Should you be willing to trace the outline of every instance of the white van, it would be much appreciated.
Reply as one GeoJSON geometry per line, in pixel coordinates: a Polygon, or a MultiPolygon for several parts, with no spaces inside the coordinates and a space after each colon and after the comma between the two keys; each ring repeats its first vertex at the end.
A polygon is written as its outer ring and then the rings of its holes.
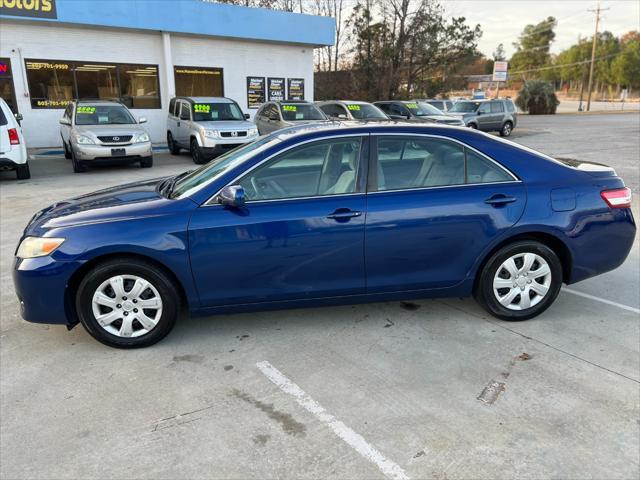
{"type": "Polygon", "coordinates": [[[30,178],[30,174],[26,146],[21,128],[16,117],[12,112],[4,99],[0,98],[0,170],[16,170],[17,178],[21,180],[30,178]]]}

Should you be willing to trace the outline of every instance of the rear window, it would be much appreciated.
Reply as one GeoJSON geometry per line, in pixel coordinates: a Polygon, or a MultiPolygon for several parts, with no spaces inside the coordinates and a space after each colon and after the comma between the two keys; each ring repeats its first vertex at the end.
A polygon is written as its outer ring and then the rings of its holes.
{"type": "Polygon", "coordinates": [[[318,120],[323,120],[327,118],[316,106],[308,104],[282,104],[281,107],[282,116],[285,121],[295,121],[318,120]]]}
{"type": "Polygon", "coordinates": [[[506,102],[507,111],[511,113],[516,112],[516,108],[513,102],[511,101],[506,101],[505,104],[506,102]]]}
{"type": "Polygon", "coordinates": [[[0,108],[0,125],[2,125],[3,126],[8,124],[7,118],[6,118],[2,108],[0,108]]]}

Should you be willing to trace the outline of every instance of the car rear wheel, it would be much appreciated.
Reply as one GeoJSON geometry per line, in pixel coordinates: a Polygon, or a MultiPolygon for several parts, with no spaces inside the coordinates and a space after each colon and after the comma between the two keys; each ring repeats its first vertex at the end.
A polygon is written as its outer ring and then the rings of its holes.
{"type": "Polygon", "coordinates": [[[500,131],[500,136],[505,137],[509,137],[512,132],[513,126],[511,122],[507,121],[508,122],[505,122],[500,131]]]}
{"type": "Polygon", "coordinates": [[[175,141],[170,131],[167,134],[167,144],[169,151],[172,155],[178,155],[180,152],[180,148],[175,141]]]}
{"type": "Polygon", "coordinates": [[[119,348],[136,348],[149,346],[163,339],[174,326],[180,311],[180,299],[176,286],[166,273],[152,264],[142,260],[130,259],[119,259],[106,262],[90,270],[79,285],[76,297],[76,308],[80,321],[88,332],[97,340],[106,345],[119,348]]]}
{"type": "Polygon", "coordinates": [[[201,164],[208,163],[202,152],[195,138],[192,138],[190,144],[190,150],[193,161],[197,164],[201,164]]]}
{"type": "Polygon", "coordinates": [[[17,166],[16,171],[16,175],[18,180],[23,180],[30,179],[31,175],[30,176],[30,171],[28,163],[24,163],[26,164],[19,165],[17,166]]]}
{"type": "Polygon", "coordinates": [[[142,159],[140,162],[140,167],[143,168],[151,168],[153,165],[153,157],[151,156],[152,157],[147,157],[142,159]]]}
{"type": "Polygon", "coordinates": [[[475,294],[476,300],[492,315],[503,320],[514,321],[524,320],[537,316],[548,308],[555,300],[560,290],[562,282],[562,265],[556,253],[545,245],[535,241],[520,241],[502,248],[491,257],[481,271],[475,294]]]}

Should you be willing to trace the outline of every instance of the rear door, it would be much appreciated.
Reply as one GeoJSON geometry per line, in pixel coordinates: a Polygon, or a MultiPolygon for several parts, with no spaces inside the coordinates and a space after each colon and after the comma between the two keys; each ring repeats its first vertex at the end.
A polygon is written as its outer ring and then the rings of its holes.
{"type": "Polygon", "coordinates": [[[366,155],[368,137],[348,136],[315,141],[287,150],[266,161],[234,182],[245,189],[247,202],[244,208],[228,208],[215,203],[198,209],[190,221],[189,240],[192,269],[203,307],[224,305],[296,300],[363,294],[365,289],[364,258],[364,225],[366,201],[363,185],[367,163],[360,158],[366,155]]]}
{"type": "Polygon", "coordinates": [[[432,289],[452,286],[464,280],[477,258],[489,242],[516,223],[522,214],[526,199],[526,192],[521,182],[499,165],[481,154],[456,142],[438,137],[420,136],[372,136],[372,159],[374,163],[369,169],[372,177],[367,198],[367,219],[365,231],[365,252],[368,293],[432,289]]]}

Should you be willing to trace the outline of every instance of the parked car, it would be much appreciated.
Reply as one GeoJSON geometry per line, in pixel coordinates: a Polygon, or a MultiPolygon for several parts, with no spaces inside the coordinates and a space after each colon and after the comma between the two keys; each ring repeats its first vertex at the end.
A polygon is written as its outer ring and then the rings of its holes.
{"type": "Polygon", "coordinates": [[[300,124],[319,123],[324,123],[328,121],[328,117],[316,106],[312,103],[305,101],[273,101],[266,103],[260,107],[255,116],[255,121],[260,135],[265,135],[280,129],[300,124]]]}
{"type": "Polygon", "coordinates": [[[455,102],[453,100],[437,99],[425,99],[423,100],[419,100],[420,102],[429,104],[430,105],[445,113],[447,113],[453,106],[455,102]]]}
{"type": "Polygon", "coordinates": [[[631,210],[631,192],[611,168],[599,164],[556,160],[529,149],[473,130],[436,125],[397,123],[339,124],[291,127],[232,151],[190,173],[114,187],[55,204],[35,214],[21,236],[12,272],[24,319],[32,322],[67,324],[69,328],[79,322],[98,340],[113,347],[139,347],[153,344],[169,333],[183,308],[194,314],[202,314],[444,296],[462,297],[473,295],[490,314],[505,320],[524,320],[542,313],[554,302],[562,283],[571,284],[618,267],[625,259],[633,245],[636,229],[631,210]]]}
{"type": "Polygon", "coordinates": [[[0,98],[0,170],[14,170],[18,179],[22,180],[30,178],[27,149],[19,122],[22,117],[13,113],[4,99],[0,98]]]}
{"type": "Polygon", "coordinates": [[[382,121],[391,119],[384,112],[374,105],[368,102],[344,100],[336,100],[332,101],[324,101],[316,102],[316,106],[326,114],[329,118],[341,120],[370,121],[382,121]]]}
{"type": "Polygon", "coordinates": [[[498,99],[494,100],[472,100],[456,102],[449,112],[449,115],[462,119],[466,125],[472,128],[484,131],[495,131],[499,132],[501,136],[506,137],[510,135],[517,124],[517,111],[513,102],[509,99],[498,99]]]}
{"type": "Polygon", "coordinates": [[[60,131],[65,157],[72,160],[74,173],[86,172],[90,165],[108,163],[131,163],[138,162],[142,168],[150,168],[153,164],[152,148],[150,138],[148,134],[141,124],[146,123],[146,118],[142,117],[136,120],[127,107],[119,102],[103,100],[96,101],[80,100],[69,103],[60,121],[60,131]]]}
{"type": "Polygon", "coordinates": [[[229,150],[253,141],[257,138],[258,132],[255,124],[249,120],[249,115],[243,113],[239,106],[234,100],[224,97],[177,97],[170,100],[167,124],[167,142],[170,153],[177,155],[182,148],[189,150],[195,164],[203,164],[229,150]]]}
{"type": "Polygon", "coordinates": [[[393,119],[404,120],[411,122],[426,123],[439,123],[456,126],[464,126],[464,122],[458,118],[447,115],[431,105],[417,101],[381,101],[373,103],[393,119]]]}

